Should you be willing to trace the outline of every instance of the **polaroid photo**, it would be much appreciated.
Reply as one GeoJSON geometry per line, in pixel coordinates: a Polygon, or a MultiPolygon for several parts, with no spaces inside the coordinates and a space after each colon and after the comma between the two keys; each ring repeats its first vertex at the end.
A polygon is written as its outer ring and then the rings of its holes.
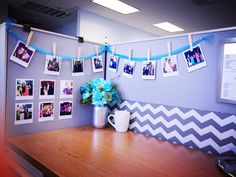
{"type": "Polygon", "coordinates": [[[180,73],[178,73],[177,58],[177,55],[173,55],[171,56],[165,57],[161,59],[162,63],[162,69],[163,77],[167,77],[176,76],[180,73]]]}
{"type": "Polygon", "coordinates": [[[45,64],[44,74],[53,75],[60,75],[61,67],[62,59],[59,57],[54,57],[51,55],[46,55],[45,64]]]}
{"type": "Polygon", "coordinates": [[[16,103],[15,106],[15,125],[25,124],[32,123],[33,123],[33,103],[16,103]]]}
{"type": "Polygon", "coordinates": [[[41,79],[39,85],[39,99],[55,99],[55,80],[41,79]]]}
{"type": "Polygon", "coordinates": [[[115,56],[110,56],[109,64],[108,69],[108,70],[113,72],[117,72],[119,60],[119,57],[115,56]]]}
{"type": "Polygon", "coordinates": [[[199,44],[198,46],[194,47],[193,50],[194,51],[188,50],[184,52],[183,53],[187,67],[188,71],[191,72],[201,68],[207,66],[206,60],[204,56],[201,48],[199,44]]]}
{"type": "Polygon", "coordinates": [[[73,98],[73,87],[74,85],[73,80],[60,80],[60,98],[73,98]]]}
{"type": "Polygon", "coordinates": [[[72,76],[79,76],[84,75],[84,61],[82,60],[76,59],[78,60],[72,60],[72,76]]]}
{"type": "Polygon", "coordinates": [[[16,100],[31,100],[33,99],[34,87],[33,89],[34,85],[34,80],[32,79],[16,79],[16,100]]]}
{"type": "Polygon", "coordinates": [[[55,105],[54,107],[54,102],[39,102],[39,114],[38,121],[40,122],[54,120],[54,113],[55,111],[54,112],[55,105]]]}
{"type": "Polygon", "coordinates": [[[92,68],[94,73],[98,72],[102,72],[103,70],[103,61],[102,56],[94,56],[96,57],[92,57],[92,68]]]}
{"type": "Polygon", "coordinates": [[[126,77],[132,78],[133,76],[134,69],[135,65],[135,61],[128,60],[124,60],[124,64],[123,71],[122,75],[126,77]]]}
{"type": "Polygon", "coordinates": [[[59,105],[59,109],[60,113],[59,112],[59,117],[60,121],[62,119],[68,119],[72,118],[72,112],[73,106],[72,101],[60,101],[59,105]]]}
{"type": "Polygon", "coordinates": [[[156,61],[144,61],[142,65],[142,79],[149,80],[153,80],[155,79],[156,71],[156,61]]]}
{"type": "Polygon", "coordinates": [[[28,67],[35,52],[35,49],[34,49],[30,47],[27,48],[23,42],[19,41],[18,42],[11,56],[10,55],[10,60],[11,60],[17,63],[26,68],[28,68],[28,67]]]}

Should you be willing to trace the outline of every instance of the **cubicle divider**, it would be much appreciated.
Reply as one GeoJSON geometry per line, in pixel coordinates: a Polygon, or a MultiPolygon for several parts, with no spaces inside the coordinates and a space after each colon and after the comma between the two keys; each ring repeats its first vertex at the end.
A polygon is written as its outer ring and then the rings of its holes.
{"type": "MultiPolygon", "coordinates": [[[[118,72],[108,72],[107,79],[113,79],[121,91],[124,102],[118,105],[118,109],[123,109],[131,112],[131,119],[130,130],[152,136],[175,143],[184,145],[191,148],[198,149],[211,153],[218,154],[236,154],[236,105],[218,102],[217,97],[217,92],[219,85],[221,51],[223,47],[221,41],[222,39],[235,37],[236,32],[235,28],[195,33],[189,37],[187,34],[170,37],[164,37],[151,40],[114,44],[110,47],[115,49],[115,55],[120,56],[118,72]],[[189,40],[192,36],[192,42],[199,41],[197,45],[193,46],[194,48],[200,45],[201,53],[205,63],[200,67],[195,63],[196,68],[192,71],[193,63],[187,61],[187,59],[184,55],[185,50],[189,50],[189,40]],[[144,74],[145,66],[142,61],[147,60],[147,56],[151,50],[151,56],[150,61],[157,60],[155,78],[154,80],[142,79],[144,74]],[[172,55],[177,54],[177,68],[178,74],[168,75],[164,67],[165,63],[165,58],[167,58],[169,53],[172,55]],[[133,69],[133,74],[128,77],[124,77],[124,58],[134,60],[136,60],[133,69]],[[134,54],[130,57],[127,57],[131,48],[134,54]],[[168,54],[169,45],[172,44],[172,48],[168,54]]],[[[109,55],[107,68],[109,68],[109,55]]],[[[203,59],[199,65],[203,64],[203,59]]]]}
{"type": "MultiPolygon", "coordinates": [[[[92,120],[92,106],[80,104],[80,95],[79,90],[80,86],[84,84],[91,79],[104,76],[104,71],[95,73],[93,74],[91,58],[84,59],[84,75],[76,76],[72,76],[72,62],[71,58],[76,58],[78,54],[78,47],[81,47],[81,57],[88,56],[95,53],[94,45],[100,45],[90,42],[79,43],[77,38],[41,30],[35,28],[31,29],[34,33],[30,42],[30,46],[36,50],[27,68],[19,64],[22,64],[17,60],[17,62],[10,60],[12,56],[13,51],[17,50],[18,38],[27,39],[30,33],[23,31],[22,26],[16,26],[16,25],[9,30],[15,33],[9,34],[7,44],[8,48],[7,65],[7,79],[6,122],[6,132],[7,136],[13,136],[68,127],[76,127],[91,124],[92,120]],[[61,70],[59,75],[49,75],[50,71],[45,74],[45,60],[47,53],[53,52],[53,42],[56,47],[56,56],[60,56],[64,57],[61,63],[61,70]],[[42,93],[42,84],[48,82],[53,83],[54,91],[54,96],[50,95],[50,92],[42,93]],[[71,89],[71,81],[73,81],[73,94],[62,93],[67,84],[71,89]],[[28,91],[25,92],[26,96],[21,92],[19,86],[23,87],[24,81],[28,91]],[[72,118],[71,115],[70,110],[65,111],[67,105],[71,105],[72,102],[72,118]],[[31,86],[31,91],[30,95],[33,93],[32,97],[26,95],[30,93],[29,88],[31,86]],[[23,94],[22,96],[16,95],[18,94],[23,94]]],[[[46,67],[50,67],[48,62],[46,67]]]]}

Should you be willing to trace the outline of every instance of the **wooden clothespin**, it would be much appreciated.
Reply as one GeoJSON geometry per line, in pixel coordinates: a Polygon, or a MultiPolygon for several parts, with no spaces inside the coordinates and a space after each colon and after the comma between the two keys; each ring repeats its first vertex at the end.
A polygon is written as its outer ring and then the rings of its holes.
{"type": "Polygon", "coordinates": [[[193,51],[193,45],[192,42],[193,44],[192,39],[192,34],[188,34],[189,45],[190,47],[190,51],[193,51]]]}
{"type": "Polygon", "coordinates": [[[99,46],[97,45],[94,46],[95,50],[96,56],[98,56],[99,46]]]}
{"type": "Polygon", "coordinates": [[[29,48],[29,46],[33,36],[33,31],[30,31],[30,32],[27,39],[26,44],[25,43],[26,48],[29,48]]]}
{"type": "Polygon", "coordinates": [[[151,54],[151,49],[149,47],[147,50],[147,61],[150,62],[151,54]]]}
{"type": "Polygon", "coordinates": [[[171,42],[169,41],[167,42],[168,52],[168,57],[170,58],[171,57],[172,47],[171,42]]]}
{"type": "Polygon", "coordinates": [[[80,60],[81,54],[81,48],[82,47],[78,46],[77,53],[77,59],[80,60]]]}
{"type": "Polygon", "coordinates": [[[116,47],[114,45],[112,48],[112,57],[115,53],[116,47]]]}
{"type": "Polygon", "coordinates": [[[108,39],[106,35],[104,41],[105,45],[109,44],[108,43],[108,39]]]}
{"type": "Polygon", "coordinates": [[[53,42],[53,56],[55,59],[56,55],[56,44],[57,43],[53,42]]]}
{"type": "Polygon", "coordinates": [[[134,49],[130,48],[129,51],[128,55],[129,61],[131,61],[133,50],[134,49]]]}

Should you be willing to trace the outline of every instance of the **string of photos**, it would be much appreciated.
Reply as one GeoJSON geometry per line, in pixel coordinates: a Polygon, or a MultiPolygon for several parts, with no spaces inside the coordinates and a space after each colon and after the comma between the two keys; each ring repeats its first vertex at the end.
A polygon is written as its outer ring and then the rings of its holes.
{"type": "Polygon", "coordinates": [[[188,34],[188,39],[189,43],[175,50],[172,50],[172,45],[170,41],[167,42],[167,53],[155,56],[151,56],[151,49],[147,49],[147,57],[133,57],[133,50],[131,47],[128,51],[128,55],[120,54],[115,52],[116,48],[106,44],[101,46],[96,45],[94,46],[95,52],[89,55],[85,56],[81,56],[81,47],[77,47],[77,56],[72,56],[58,55],[55,42],[52,43],[52,51],[46,50],[36,45],[31,43],[33,35],[33,31],[30,30],[29,34],[26,40],[17,34],[12,28],[13,25],[11,23],[7,23],[7,30],[11,37],[15,38],[18,41],[9,59],[27,68],[29,65],[36,51],[45,55],[45,63],[44,74],[55,75],[60,75],[62,64],[62,60],[68,60],[72,61],[72,76],[77,76],[84,75],[84,60],[88,59],[92,59],[92,69],[94,73],[98,72],[102,72],[104,70],[102,54],[106,52],[110,54],[109,61],[108,70],[110,71],[117,72],[120,58],[124,59],[124,62],[122,70],[122,75],[131,78],[133,77],[135,65],[135,62],[142,62],[142,79],[155,79],[156,71],[156,61],[161,59],[162,70],[164,78],[165,77],[175,76],[179,75],[178,68],[177,58],[177,54],[182,53],[185,60],[188,71],[191,72],[206,66],[207,65],[200,43],[210,39],[213,35],[207,35],[193,42],[192,38],[192,34],[188,34]]]}

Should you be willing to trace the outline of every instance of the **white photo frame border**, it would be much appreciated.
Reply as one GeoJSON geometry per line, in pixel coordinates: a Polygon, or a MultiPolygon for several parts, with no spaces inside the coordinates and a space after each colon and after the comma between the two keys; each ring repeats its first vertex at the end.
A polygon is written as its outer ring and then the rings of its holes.
{"type": "Polygon", "coordinates": [[[48,75],[52,75],[59,76],[61,72],[62,67],[61,69],[62,63],[62,58],[57,56],[55,57],[58,61],[59,59],[59,71],[58,72],[56,71],[49,71],[47,68],[47,67],[49,60],[53,58],[55,56],[51,55],[46,55],[45,59],[44,74],[48,75]]]}
{"type": "Polygon", "coordinates": [[[56,84],[56,80],[48,79],[40,79],[39,84],[39,99],[55,99],[55,94],[56,90],[55,92],[56,84]],[[43,81],[51,81],[49,82],[53,81],[54,83],[54,95],[41,95],[41,82],[43,81]]]}
{"type": "Polygon", "coordinates": [[[53,101],[47,101],[43,102],[39,102],[38,118],[38,122],[41,122],[50,121],[54,120],[55,110],[55,102],[53,101]],[[52,103],[53,105],[53,116],[49,117],[42,117],[41,119],[40,114],[41,109],[40,108],[41,104],[43,104],[44,103],[52,103]]]}
{"type": "Polygon", "coordinates": [[[34,79],[20,79],[16,79],[15,92],[15,100],[33,100],[34,98],[34,79]],[[29,80],[33,81],[32,84],[33,82],[32,86],[33,90],[32,92],[32,96],[17,96],[17,82],[18,80],[22,80],[20,81],[25,80],[23,81],[29,80]]]}
{"type": "Polygon", "coordinates": [[[72,76],[80,76],[84,75],[84,61],[86,60],[76,59],[74,60],[72,60],[71,64],[72,62],[72,76]],[[74,61],[82,61],[83,65],[82,63],[83,72],[73,72],[74,65],[74,61]]]}
{"type": "Polygon", "coordinates": [[[59,120],[71,119],[73,116],[73,101],[69,100],[64,100],[66,101],[60,101],[59,104],[59,120]],[[68,102],[72,104],[72,108],[71,115],[62,115],[60,114],[61,110],[61,103],[66,103],[64,102],[68,102]]]}
{"type": "Polygon", "coordinates": [[[25,42],[24,44],[23,42],[19,40],[16,45],[10,57],[10,61],[11,60],[22,66],[26,68],[28,68],[29,65],[36,51],[34,48],[30,47],[28,47],[28,48],[26,47],[24,48],[27,48],[27,49],[32,51],[32,55],[31,55],[28,63],[23,61],[20,59],[14,56],[14,52],[15,54],[17,47],[18,49],[19,44],[21,43],[25,46],[25,42]]]}
{"type": "Polygon", "coordinates": [[[199,48],[201,52],[202,57],[204,61],[193,66],[190,66],[189,68],[187,61],[186,60],[185,53],[190,51],[190,49],[187,50],[183,52],[184,59],[189,73],[190,72],[197,70],[206,66],[207,66],[206,59],[203,53],[203,51],[200,45],[198,45],[194,47],[192,48],[194,49],[198,47],[199,47],[199,48]]]}
{"type": "Polygon", "coordinates": [[[156,63],[158,62],[154,61],[150,61],[152,60],[148,61],[143,61],[142,64],[142,79],[145,80],[155,80],[156,78],[156,63]],[[154,63],[154,75],[143,75],[143,69],[147,62],[151,62],[154,63]]]}
{"type": "Polygon", "coordinates": [[[59,94],[60,98],[64,98],[62,99],[67,98],[73,98],[74,92],[74,81],[72,80],[60,80],[60,90],[59,89],[60,96],[59,94]],[[64,81],[70,81],[71,84],[71,81],[73,86],[72,89],[72,94],[68,95],[64,94],[62,94],[62,84],[61,83],[64,81]]]}
{"type": "Polygon", "coordinates": [[[167,57],[169,60],[169,56],[165,57],[164,56],[161,60],[162,67],[162,71],[163,77],[167,77],[178,76],[179,75],[178,62],[177,55],[172,55],[170,56],[172,61],[174,60],[177,62],[175,63],[176,65],[177,70],[172,72],[166,73],[165,74],[163,70],[164,68],[164,61],[167,57]]]}
{"type": "Polygon", "coordinates": [[[92,67],[93,73],[102,72],[104,71],[103,62],[103,57],[100,55],[92,57],[92,67]],[[99,69],[96,68],[94,63],[94,59],[97,59],[95,58],[99,58],[100,61],[101,59],[101,64],[102,68],[97,68],[99,69]]]}
{"type": "Polygon", "coordinates": [[[34,107],[32,102],[28,102],[24,103],[15,103],[15,118],[14,125],[18,125],[27,124],[33,123],[33,109],[34,107]],[[31,104],[32,106],[31,110],[32,108],[32,118],[28,120],[18,120],[17,122],[16,118],[17,106],[18,105],[22,104],[20,105],[25,104],[31,104]]]}

